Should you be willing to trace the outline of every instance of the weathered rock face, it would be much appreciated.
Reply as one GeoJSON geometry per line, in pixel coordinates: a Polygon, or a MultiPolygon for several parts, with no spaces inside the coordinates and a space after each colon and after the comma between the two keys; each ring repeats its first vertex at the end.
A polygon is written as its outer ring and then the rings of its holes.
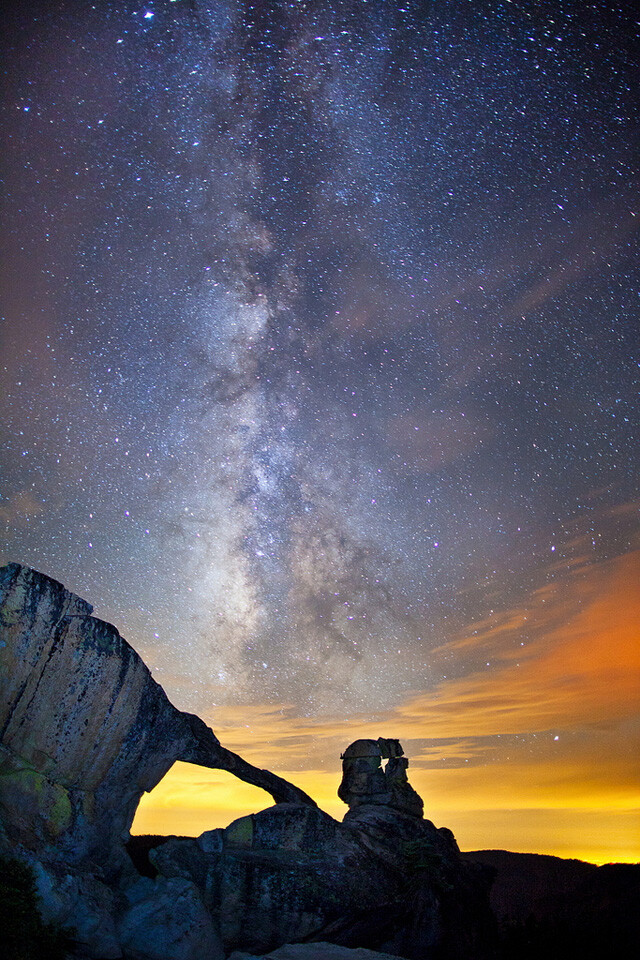
{"type": "Polygon", "coordinates": [[[397,957],[363,948],[348,948],[328,942],[316,942],[304,944],[287,944],[275,950],[263,957],[237,951],[232,954],[229,960],[398,960],[397,957]]]}
{"type": "Polygon", "coordinates": [[[397,740],[358,741],[345,751],[340,794],[351,807],[342,824],[321,811],[302,791],[267,771],[257,769],[223,747],[202,720],[174,708],[138,656],[113,627],[91,616],[91,606],[51,579],[13,563],[0,572],[0,852],[17,855],[34,865],[46,917],[76,928],[76,957],[140,960],[218,960],[236,948],[260,955],[291,942],[327,942],[346,947],[369,948],[420,960],[479,960],[490,955],[483,945],[491,926],[486,889],[480,879],[461,861],[453,835],[422,818],[422,801],[408,783],[406,759],[397,740]],[[124,846],[141,793],[154,787],[177,759],[229,771],[271,793],[278,805],[197,838],[170,838],[149,853],[156,876],[139,876],[124,846]]]}
{"type": "Polygon", "coordinates": [[[227,771],[270,792],[275,800],[315,805],[300,789],[269,772],[257,769],[224,747],[200,718],[175,709],[140,658],[112,626],[91,616],[92,606],[52,579],[16,563],[0,569],[0,852],[19,855],[34,866],[46,919],[70,925],[76,930],[79,955],[105,958],[122,956],[123,946],[128,956],[157,960],[164,948],[171,957],[195,960],[220,956],[220,945],[198,891],[190,882],[179,898],[161,885],[152,885],[151,903],[132,900],[131,887],[139,894],[138,880],[124,846],[142,793],[153,788],[177,759],[227,771]],[[143,930],[153,922],[162,935],[155,942],[143,930]],[[186,926],[180,918],[187,914],[194,920],[186,926]]]}
{"type": "Polygon", "coordinates": [[[126,889],[127,910],[123,911],[118,924],[118,938],[127,960],[223,960],[224,953],[211,915],[203,903],[198,888],[191,882],[182,878],[162,879],[155,882],[145,878],[141,878],[126,889]]]}

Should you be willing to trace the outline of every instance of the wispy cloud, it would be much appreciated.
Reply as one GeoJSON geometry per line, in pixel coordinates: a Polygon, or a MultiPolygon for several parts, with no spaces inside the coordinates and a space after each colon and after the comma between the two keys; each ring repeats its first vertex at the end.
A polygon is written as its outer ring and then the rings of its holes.
{"type": "Polygon", "coordinates": [[[437,690],[414,698],[398,709],[398,714],[419,735],[430,729],[432,736],[467,736],[524,732],[560,727],[581,727],[595,723],[626,719],[637,712],[640,701],[640,552],[635,552],[608,562],[582,569],[536,591],[527,604],[478,625],[471,632],[439,648],[438,655],[471,647],[476,656],[499,661],[499,668],[479,670],[459,680],[442,683],[437,690]],[[521,639],[526,630],[527,641],[521,639]]]}

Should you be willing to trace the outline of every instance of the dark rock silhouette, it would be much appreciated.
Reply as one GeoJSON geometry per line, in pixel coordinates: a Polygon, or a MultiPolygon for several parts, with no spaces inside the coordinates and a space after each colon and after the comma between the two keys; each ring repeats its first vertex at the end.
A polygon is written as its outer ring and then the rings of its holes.
{"type": "Polygon", "coordinates": [[[422,818],[422,801],[407,781],[407,761],[397,740],[358,741],[345,751],[341,795],[351,807],[342,824],[321,811],[304,792],[268,771],[257,769],[223,747],[202,720],[174,708],[139,657],[111,625],[91,617],[91,606],[49,578],[13,563],[0,571],[0,815],[0,853],[26,860],[34,870],[45,918],[75,928],[75,956],[106,960],[220,960],[234,948],[264,954],[293,941],[324,944],[373,949],[410,958],[478,960],[492,956],[493,929],[483,868],[463,863],[452,833],[422,818]],[[140,794],[156,785],[176,759],[227,770],[270,792],[277,805],[196,838],[157,838],[158,843],[128,837],[140,794]]]}
{"type": "Polygon", "coordinates": [[[328,941],[348,947],[364,947],[407,957],[476,957],[488,955],[481,942],[490,943],[492,927],[482,881],[462,864],[455,841],[428,821],[378,805],[360,806],[340,823],[319,810],[298,805],[280,805],[240,819],[225,829],[210,831],[197,839],[175,838],[150,851],[150,860],[161,876],[190,878],[202,892],[206,904],[219,918],[223,949],[263,953],[290,941],[328,941]]]}
{"type": "Polygon", "coordinates": [[[351,744],[341,756],[343,763],[343,778],[338,790],[338,796],[352,809],[363,804],[384,805],[411,815],[419,817],[423,817],[423,801],[408,782],[407,771],[409,763],[398,740],[381,738],[377,740],[361,739],[351,744]],[[384,770],[382,766],[383,759],[387,761],[384,770]]]}

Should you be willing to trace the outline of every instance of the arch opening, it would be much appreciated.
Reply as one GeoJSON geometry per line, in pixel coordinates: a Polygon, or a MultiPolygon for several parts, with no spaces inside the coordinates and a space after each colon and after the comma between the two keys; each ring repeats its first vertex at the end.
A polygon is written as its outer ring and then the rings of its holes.
{"type": "Polygon", "coordinates": [[[265,790],[247,783],[225,770],[209,768],[177,760],[153,790],[143,795],[138,805],[130,831],[132,836],[152,835],[157,837],[178,836],[198,836],[206,831],[226,826],[237,818],[259,811],[273,804],[273,799],[265,790]]]}

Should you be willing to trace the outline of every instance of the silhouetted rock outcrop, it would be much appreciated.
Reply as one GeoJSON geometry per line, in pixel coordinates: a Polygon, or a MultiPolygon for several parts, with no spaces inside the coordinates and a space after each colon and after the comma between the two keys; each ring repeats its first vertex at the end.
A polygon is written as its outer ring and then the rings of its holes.
{"type": "Polygon", "coordinates": [[[350,947],[364,947],[409,957],[485,957],[480,941],[490,944],[492,926],[482,882],[462,865],[456,845],[449,832],[439,831],[431,822],[377,805],[361,805],[340,823],[319,810],[297,805],[280,805],[237,820],[227,828],[206,833],[197,839],[175,838],[150,851],[150,860],[161,876],[189,878],[202,890],[206,903],[219,918],[223,949],[263,953],[290,941],[328,941],[350,947]]]}
{"type": "Polygon", "coordinates": [[[463,863],[452,833],[422,818],[422,801],[408,783],[402,747],[396,740],[358,741],[345,751],[341,795],[351,806],[342,824],[325,814],[299,788],[227,751],[202,721],[173,707],[142,661],[112,626],[91,616],[91,606],[53,580],[14,563],[0,571],[0,731],[0,851],[28,861],[34,869],[45,917],[76,928],[76,956],[136,960],[219,960],[236,948],[262,955],[291,941],[326,942],[347,947],[366,947],[411,958],[476,960],[491,956],[492,922],[482,870],[463,863]],[[271,793],[278,805],[198,837],[159,839],[155,846],[128,836],[140,795],[154,786],[177,759],[229,771],[271,793]]]}
{"type": "Polygon", "coordinates": [[[338,791],[338,795],[351,809],[364,804],[384,805],[414,816],[423,817],[423,801],[408,782],[407,771],[409,763],[398,740],[379,737],[377,740],[367,739],[360,739],[351,744],[342,755],[343,767],[343,778],[338,791]],[[382,760],[386,761],[386,767],[382,767],[382,760]]]}

